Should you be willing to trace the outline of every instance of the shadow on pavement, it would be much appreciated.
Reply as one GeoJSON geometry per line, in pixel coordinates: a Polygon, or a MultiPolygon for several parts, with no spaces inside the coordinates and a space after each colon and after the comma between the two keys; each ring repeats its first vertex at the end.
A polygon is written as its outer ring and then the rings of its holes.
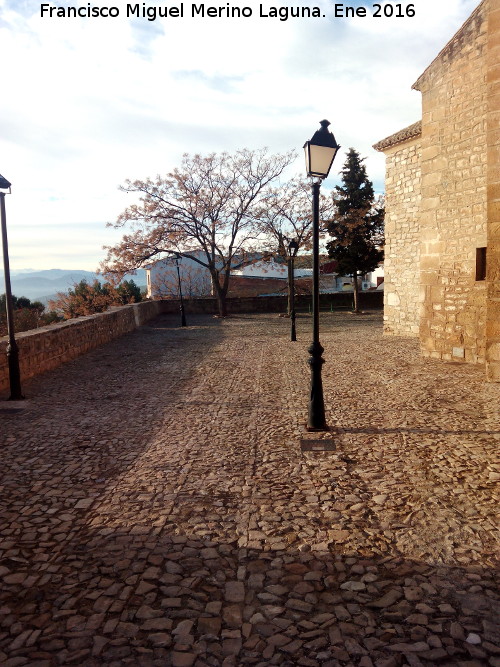
{"type": "Polygon", "coordinates": [[[0,649],[13,661],[2,664],[155,665],[328,665],[398,666],[403,665],[497,665],[500,609],[494,573],[479,567],[455,568],[396,558],[368,558],[359,553],[341,554],[290,549],[262,551],[238,547],[235,541],[217,541],[183,533],[180,526],[161,528],[139,526],[114,530],[90,528],[66,542],[46,566],[35,557],[28,570],[23,551],[8,563],[12,569],[11,581],[20,574],[31,577],[19,584],[9,583],[3,592],[0,649]]]}

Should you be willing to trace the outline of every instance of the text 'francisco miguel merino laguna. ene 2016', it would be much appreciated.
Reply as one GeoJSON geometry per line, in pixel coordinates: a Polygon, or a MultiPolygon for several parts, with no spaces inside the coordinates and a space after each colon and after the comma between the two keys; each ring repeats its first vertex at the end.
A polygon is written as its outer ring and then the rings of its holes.
{"type": "Polygon", "coordinates": [[[254,16],[260,18],[274,18],[284,22],[290,18],[316,18],[325,16],[319,7],[303,6],[266,6],[260,3],[258,13],[250,7],[226,4],[218,6],[201,3],[181,3],[169,6],[146,5],[146,3],[128,4],[122,9],[115,6],[93,6],[89,3],[85,6],[71,6],[59,7],[46,3],[40,5],[42,18],[116,18],[120,16],[127,18],[143,18],[153,22],[158,18],[249,18],[254,16]]]}

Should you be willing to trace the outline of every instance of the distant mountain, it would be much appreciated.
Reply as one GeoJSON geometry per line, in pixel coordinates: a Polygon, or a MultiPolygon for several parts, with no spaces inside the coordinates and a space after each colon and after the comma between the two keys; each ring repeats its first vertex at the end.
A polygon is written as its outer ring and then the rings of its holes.
{"type": "MultiPolygon", "coordinates": [[[[11,283],[12,293],[18,297],[24,296],[32,300],[40,300],[45,303],[59,292],[66,292],[82,279],[90,283],[97,279],[101,282],[105,282],[103,276],[92,272],[81,270],[72,270],[50,269],[51,270],[11,272],[11,283]]],[[[138,286],[146,285],[146,272],[140,268],[135,275],[124,276],[126,280],[133,280],[138,286]]],[[[5,283],[3,273],[0,277],[0,294],[5,292],[5,283]]]]}
{"type": "Polygon", "coordinates": [[[18,269],[10,270],[11,276],[18,275],[18,274],[31,273],[35,272],[35,269],[29,268],[25,269],[18,269]]]}

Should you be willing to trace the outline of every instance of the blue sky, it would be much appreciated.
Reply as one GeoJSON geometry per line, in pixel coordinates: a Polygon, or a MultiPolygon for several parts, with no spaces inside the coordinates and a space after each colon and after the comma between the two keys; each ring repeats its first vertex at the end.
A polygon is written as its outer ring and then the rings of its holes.
{"type": "MultiPolygon", "coordinates": [[[[420,119],[421,95],[410,87],[478,4],[478,0],[415,0],[413,18],[373,18],[372,3],[345,3],[368,8],[367,18],[333,18],[333,2],[301,2],[278,5],[292,7],[317,6],[325,16],[318,18],[291,18],[286,21],[259,17],[259,3],[248,0],[230,6],[252,8],[252,18],[192,18],[190,2],[183,2],[185,18],[126,18],[126,2],[104,3],[98,0],[91,6],[117,6],[121,12],[117,18],[40,18],[41,3],[30,0],[0,0],[0,55],[2,64],[0,124],[0,173],[13,183],[12,195],[6,199],[11,269],[68,268],[94,270],[105,255],[101,245],[119,242],[121,231],[105,228],[133,200],[117,188],[124,180],[164,174],[179,164],[183,153],[206,153],[267,146],[274,153],[296,148],[299,155],[290,175],[303,172],[302,146],[326,116],[342,149],[357,148],[366,159],[368,174],[379,191],[383,189],[384,157],[371,148],[375,142],[420,119]]],[[[324,187],[335,185],[344,157],[342,150],[324,187]]],[[[88,6],[88,2],[57,2],[57,6],[88,6]]],[[[181,2],[167,2],[156,5],[176,8],[181,2]]],[[[263,3],[266,14],[272,3],[263,3]]]]}

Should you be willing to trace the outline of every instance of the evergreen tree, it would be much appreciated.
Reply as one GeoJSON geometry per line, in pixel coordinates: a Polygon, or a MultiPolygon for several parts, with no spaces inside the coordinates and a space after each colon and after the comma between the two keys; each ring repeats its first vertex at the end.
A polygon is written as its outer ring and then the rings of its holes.
{"type": "Polygon", "coordinates": [[[123,304],[136,303],[140,302],[142,300],[142,296],[140,287],[132,280],[126,281],[121,282],[116,289],[117,295],[118,293],[120,299],[123,304]]]}
{"type": "Polygon", "coordinates": [[[337,272],[341,275],[352,275],[354,286],[354,311],[358,313],[358,277],[374,270],[383,259],[383,227],[385,211],[381,201],[375,197],[372,182],[368,179],[363,158],[351,147],[342,170],[342,186],[337,186],[333,194],[335,209],[334,217],[325,225],[332,239],[327,245],[329,256],[337,261],[337,272]]]}

